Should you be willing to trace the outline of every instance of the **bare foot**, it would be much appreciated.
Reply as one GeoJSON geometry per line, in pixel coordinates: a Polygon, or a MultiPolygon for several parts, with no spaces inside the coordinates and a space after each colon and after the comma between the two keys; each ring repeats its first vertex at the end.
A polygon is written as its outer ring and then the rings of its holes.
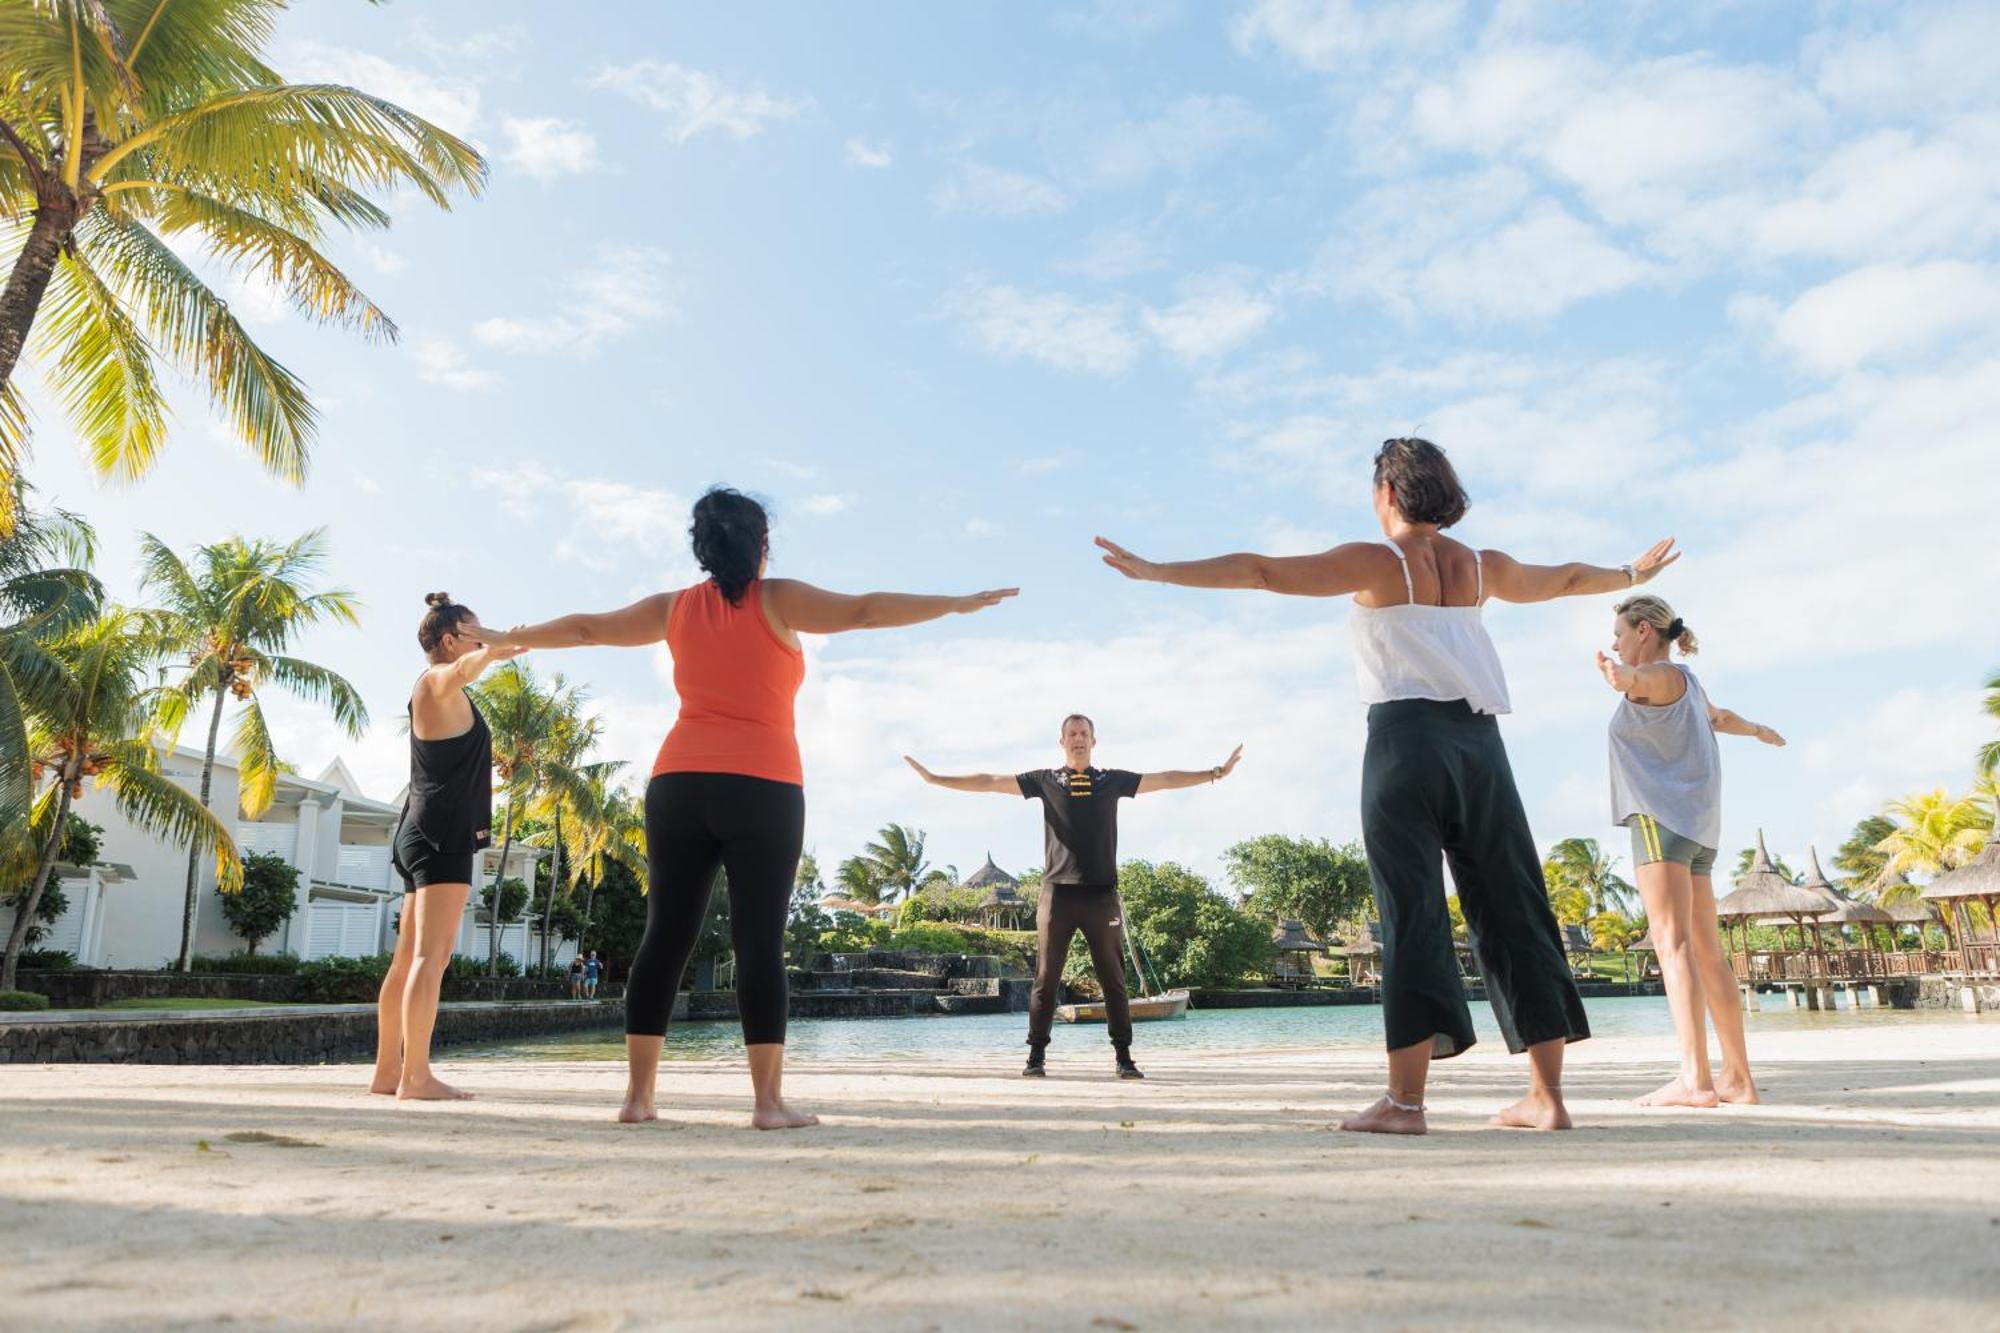
{"type": "Polygon", "coordinates": [[[1754,1105],[1759,1104],[1761,1099],[1753,1079],[1746,1075],[1735,1077],[1726,1074],[1715,1079],[1715,1090],[1722,1103],[1754,1105]]]}
{"type": "Polygon", "coordinates": [[[1559,1095],[1530,1095],[1493,1117],[1491,1123],[1498,1126],[1546,1131],[1570,1130],[1572,1122],[1559,1095]]]}
{"type": "Polygon", "coordinates": [[[369,1093],[379,1095],[393,1095],[397,1093],[400,1082],[400,1069],[388,1072],[378,1069],[371,1082],[369,1093]]]}
{"type": "Polygon", "coordinates": [[[1427,1134],[1427,1123],[1423,1111],[1405,1111],[1392,1106],[1385,1096],[1365,1110],[1342,1121],[1339,1127],[1342,1131],[1417,1136],[1427,1134]]]}
{"type": "Polygon", "coordinates": [[[760,1130],[794,1129],[816,1126],[820,1123],[818,1116],[795,1111],[782,1101],[771,1107],[759,1107],[753,1110],[752,1126],[760,1130]]]}
{"type": "Polygon", "coordinates": [[[651,1101],[628,1098],[621,1106],[617,1119],[619,1123],[639,1123],[657,1120],[658,1113],[651,1101]]]}
{"type": "Polygon", "coordinates": [[[1635,1100],[1635,1104],[1640,1106],[1712,1108],[1719,1104],[1718,1090],[1714,1088],[1706,1089],[1695,1089],[1688,1086],[1677,1076],[1664,1086],[1635,1100]]]}
{"type": "Polygon", "coordinates": [[[471,1100],[474,1094],[455,1088],[432,1075],[413,1083],[402,1083],[396,1090],[397,1100],[420,1100],[427,1101],[450,1100],[471,1100]]]}

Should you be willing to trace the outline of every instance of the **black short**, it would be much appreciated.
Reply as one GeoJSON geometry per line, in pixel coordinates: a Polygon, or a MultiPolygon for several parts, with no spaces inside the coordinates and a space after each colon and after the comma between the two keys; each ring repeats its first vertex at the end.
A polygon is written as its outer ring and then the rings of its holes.
{"type": "Polygon", "coordinates": [[[471,884],[474,853],[447,853],[437,850],[414,825],[405,823],[398,831],[391,850],[391,864],[404,881],[406,893],[434,884],[471,884]]]}

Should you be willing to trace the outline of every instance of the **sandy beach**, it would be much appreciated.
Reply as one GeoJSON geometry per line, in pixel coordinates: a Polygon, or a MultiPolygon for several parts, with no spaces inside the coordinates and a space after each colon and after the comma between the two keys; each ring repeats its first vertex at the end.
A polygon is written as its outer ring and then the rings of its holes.
{"type": "Polygon", "coordinates": [[[41,1067],[0,1072],[0,1242],[7,1257],[7,1325],[41,1329],[210,1326],[615,1329],[660,1327],[1182,1329],[1329,1326],[1972,1328],[2000,1325],[2000,1028],[1948,1023],[1772,1034],[1759,1042],[1768,1105],[1711,1112],[1642,1110],[1626,1103],[1665,1074],[1667,1038],[1600,1039],[1577,1049],[1568,1085],[1579,1130],[1557,1137],[1491,1130],[1483,1122],[1522,1078],[1521,1064],[1485,1046],[1437,1071],[1428,1140],[1346,1136],[1331,1125],[1378,1086],[1373,1054],[1309,1052],[1152,1060],[1145,1084],[1116,1083],[1096,1041],[1059,1042],[1046,1083],[1019,1080],[1011,1049],[983,1061],[804,1063],[788,1080],[795,1101],[826,1116],[821,1130],[771,1136],[745,1130],[742,1067],[714,1061],[663,1070],[663,1121],[641,1128],[610,1123],[622,1071],[610,1063],[447,1060],[442,1069],[479,1093],[478,1103],[400,1108],[360,1092],[364,1068],[41,1067]]]}

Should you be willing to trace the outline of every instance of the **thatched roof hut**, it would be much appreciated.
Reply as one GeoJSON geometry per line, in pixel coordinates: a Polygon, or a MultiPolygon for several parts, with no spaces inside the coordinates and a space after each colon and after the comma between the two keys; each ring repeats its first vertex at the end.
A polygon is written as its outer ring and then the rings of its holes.
{"type": "Polygon", "coordinates": [[[1823,924],[1837,924],[1876,926],[1892,924],[1895,918],[1885,909],[1875,904],[1854,899],[1832,884],[1824,874],[1818,861],[1815,847],[1809,849],[1810,873],[1800,887],[1818,894],[1833,905],[1833,911],[1818,920],[1823,924]]]}
{"type": "Polygon", "coordinates": [[[986,890],[978,906],[981,921],[990,926],[1019,926],[1028,913],[1028,905],[1020,890],[1020,881],[996,865],[989,851],[983,865],[963,882],[962,887],[986,890]]]}
{"type": "Polygon", "coordinates": [[[1833,912],[1833,905],[1817,893],[1790,882],[1777,872],[1771,863],[1760,829],[1751,867],[1743,876],[1737,888],[1717,903],[1718,916],[1723,919],[1760,919],[1778,917],[1795,922],[1802,918],[1818,918],[1833,912]]]}
{"type": "Polygon", "coordinates": [[[1981,900],[1989,903],[2000,902],[2000,832],[1989,837],[1982,852],[1967,864],[1941,874],[1922,890],[1921,898],[1932,902],[1969,899],[1981,900]]]}
{"type": "Polygon", "coordinates": [[[1301,921],[1295,918],[1286,918],[1279,922],[1273,932],[1273,946],[1280,953],[1293,952],[1310,953],[1323,951],[1323,946],[1311,937],[1301,921]]]}

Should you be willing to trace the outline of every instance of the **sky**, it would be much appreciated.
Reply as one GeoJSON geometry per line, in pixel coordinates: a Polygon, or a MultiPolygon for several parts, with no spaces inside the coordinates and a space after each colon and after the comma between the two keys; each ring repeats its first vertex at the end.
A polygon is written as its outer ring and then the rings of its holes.
{"type": "MultiPolygon", "coordinates": [[[[425,592],[444,589],[496,624],[601,608],[693,581],[686,509],[712,483],[747,489],[772,505],[774,572],[844,591],[1022,589],[1020,599],[973,618],[812,641],[799,713],[808,784],[808,845],[828,870],[890,820],[925,829],[938,866],[1038,865],[1040,820],[1023,802],[927,789],[900,762],[907,751],[942,773],[1053,766],[1064,713],[1094,715],[1105,767],[1209,767],[1242,742],[1244,763],[1225,784],[1145,797],[1124,812],[1122,853],[1219,872],[1230,843],[1263,833],[1356,837],[1363,725],[1341,603],[1133,585],[1095,561],[1097,533],[1161,560],[1249,549],[1288,555],[1375,536],[1367,463],[1382,438],[1420,432],[1449,450],[1474,499],[1457,537],[1528,560],[1619,564],[1671,534],[1687,556],[1654,585],[1701,637],[1695,667],[1714,700],[1787,735],[1783,751],[1724,736],[1726,849],[1765,834],[1794,865],[1902,792],[1969,785],[1981,680],[2000,660],[1990,608],[2000,470],[2000,97],[1990,76],[2000,11],[1980,3],[1534,3],[1129,0],[1000,6],[602,6],[589,22],[526,0],[435,0],[421,5],[303,5],[283,22],[270,59],[290,79],[357,84],[470,139],[492,163],[488,190],[446,212],[399,197],[393,229],[328,245],[401,328],[390,346],[316,326],[223,271],[215,277],[264,343],[312,386],[324,425],[303,489],[266,478],[190,392],[160,466],[135,486],[100,485],[43,397],[31,479],[99,525],[111,588],[130,598],[141,530],[175,545],[328,529],[328,580],[362,599],[363,627],[315,631],[300,648],[364,690],[375,724],[358,743],[306,706],[270,704],[280,752],[309,774],[342,755],[372,795],[393,796],[408,767],[397,720],[422,661],[413,639],[425,592]]],[[[1628,851],[1609,819],[1604,731],[1613,699],[1594,669],[1614,598],[1490,610],[1516,704],[1504,730],[1538,841],[1589,835],[1628,851]]],[[[599,649],[528,657],[588,687],[613,757],[642,779],[676,706],[659,651],[599,649]]]]}

